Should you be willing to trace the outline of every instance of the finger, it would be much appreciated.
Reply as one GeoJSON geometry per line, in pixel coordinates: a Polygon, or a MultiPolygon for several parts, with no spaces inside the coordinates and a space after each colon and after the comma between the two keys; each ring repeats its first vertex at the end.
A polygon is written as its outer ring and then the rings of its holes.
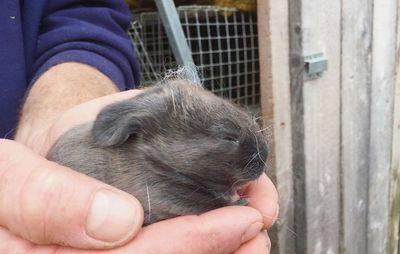
{"type": "Polygon", "coordinates": [[[95,120],[99,112],[107,105],[125,99],[132,98],[136,96],[143,91],[135,88],[134,90],[130,90],[113,94],[106,96],[97,98],[78,105],[70,109],[63,114],[50,129],[48,134],[47,139],[37,152],[41,155],[46,155],[49,150],[56,140],[64,133],[68,130],[77,125],[95,120]]]}
{"type": "Polygon", "coordinates": [[[260,211],[264,218],[265,227],[270,228],[275,222],[278,216],[279,210],[279,206],[278,202],[279,200],[277,191],[272,181],[268,178],[266,174],[262,174],[257,180],[253,182],[249,185],[243,190],[244,194],[249,197],[248,200],[250,206],[260,211]]]}
{"type": "Polygon", "coordinates": [[[62,166],[44,159],[18,143],[7,140],[0,140],[0,225],[6,228],[15,234],[35,243],[46,244],[52,243],[82,248],[107,248],[120,245],[127,242],[136,234],[141,227],[143,219],[143,211],[139,202],[129,195],[110,186],[62,166]]]}
{"type": "Polygon", "coordinates": [[[269,254],[270,252],[271,247],[271,243],[269,238],[266,232],[261,232],[253,239],[249,241],[244,244],[236,251],[232,254],[250,254],[248,253],[255,254],[269,254]]]}
{"type": "Polygon", "coordinates": [[[247,207],[225,207],[204,214],[200,216],[187,216],[165,221],[146,227],[137,237],[132,247],[140,253],[191,253],[195,254],[206,253],[230,253],[235,250],[243,243],[255,237],[260,231],[263,225],[261,215],[254,209],[247,207]],[[160,239],[151,246],[147,243],[148,239],[160,239]]]}
{"type": "MultiPolygon", "coordinates": [[[[199,216],[184,216],[159,222],[143,228],[133,241],[119,248],[110,250],[106,253],[115,254],[134,253],[192,254],[206,254],[213,253],[226,254],[231,253],[240,247],[240,245],[250,240],[258,235],[263,225],[261,216],[257,210],[247,207],[231,207],[226,207],[211,211],[199,216]]],[[[57,248],[57,254],[74,253],[98,253],[96,252],[82,252],[68,248],[57,248]]]]}

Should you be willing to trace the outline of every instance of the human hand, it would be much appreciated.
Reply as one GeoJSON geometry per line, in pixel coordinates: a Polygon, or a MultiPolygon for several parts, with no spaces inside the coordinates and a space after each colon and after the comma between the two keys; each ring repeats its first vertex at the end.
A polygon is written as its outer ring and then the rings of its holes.
{"type": "Polygon", "coordinates": [[[129,195],[96,180],[44,159],[18,143],[7,140],[0,140],[0,253],[75,253],[96,253],[94,250],[83,250],[79,248],[108,248],[128,242],[125,246],[106,251],[111,253],[182,253],[267,253],[269,241],[266,235],[259,231],[265,224],[261,215],[257,210],[247,207],[226,207],[209,212],[199,216],[184,216],[150,225],[139,231],[143,217],[143,213],[137,201],[129,195]],[[94,216],[94,221],[90,218],[94,216]]]}
{"type": "MultiPolygon", "coordinates": [[[[249,185],[243,194],[249,197],[250,205],[256,209],[245,207],[229,207],[210,212],[198,217],[194,216],[186,216],[154,224],[144,228],[134,240],[122,248],[115,249],[115,251],[132,250],[144,250],[138,253],[145,253],[149,251],[157,251],[161,253],[231,253],[235,250],[239,253],[265,253],[270,243],[266,234],[260,233],[261,228],[255,231],[256,237],[241,245],[241,236],[246,230],[249,225],[257,221],[262,222],[262,227],[267,228],[272,224],[277,215],[277,196],[276,191],[269,179],[264,174],[259,180],[249,185]],[[215,241],[210,241],[210,235],[215,236],[215,241]],[[238,226],[238,221],[244,224],[238,226]],[[157,238],[157,243],[152,240],[157,238]],[[178,243],[175,239],[181,239],[178,243]],[[190,249],[196,247],[195,251],[190,249]]],[[[67,130],[80,123],[93,120],[101,108],[114,101],[131,97],[137,94],[139,90],[133,90],[96,99],[72,108],[65,113],[46,131],[37,132],[37,135],[31,135],[27,143],[40,154],[44,155],[59,136],[67,130]]],[[[85,243],[63,240],[47,242],[62,244],[80,248],[95,248],[116,246],[109,243],[102,246],[89,246],[85,243]]],[[[57,227],[58,231],[53,234],[53,239],[57,238],[57,232],[64,232],[61,238],[76,233],[65,230],[61,222],[57,227]]],[[[74,189],[83,187],[76,187],[80,182],[71,178],[75,185],[74,189]]],[[[59,248],[58,250],[72,251],[72,248],[59,248]]],[[[73,173],[77,178],[82,176],[75,172],[73,173]]],[[[80,223],[80,229],[82,233],[84,225],[80,223]]],[[[41,250],[45,251],[42,246],[37,246],[41,250]]],[[[71,171],[64,167],[63,171],[71,171]]],[[[67,187],[63,193],[68,193],[67,187]]],[[[43,193],[51,192],[45,189],[43,193]]],[[[24,239],[33,240],[25,236],[24,239]]],[[[22,239],[16,242],[21,243],[22,239]]],[[[60,176],[61,180],[65,176],[60,176]]],[[[134,228],[132,232],[137,232],[134,228]]],[[[98,182],[92,179],[90,181],[98,182]]],[[[135,233],[129,236],[133,237],[135,233]]],[[[67,202],[64,206],[68,206],[67,202]]]]}

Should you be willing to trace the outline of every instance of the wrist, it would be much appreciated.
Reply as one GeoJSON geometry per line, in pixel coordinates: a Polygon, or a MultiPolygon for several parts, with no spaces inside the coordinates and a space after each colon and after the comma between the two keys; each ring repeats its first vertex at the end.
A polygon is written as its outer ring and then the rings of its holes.
{"type": "Polygon", "coordinates": [[[96,69],[90,66],[79,63],[65,63],[54,66],[40,76],[33,85],[28,94],[25,102],[22,108],[21,115],[14,140],[24,144],[32,149],[36,152],[40,151],[47,141],[49,132],[51,132],[52,127],[62,115],[64,112],[77,105],[95,98],[103,96],[117,92],[118,90],[114,83],[106,76],[96,69]]]}
{"type": "Polygon", "coordinates": [[[48,138],[46,138],[49,132],[50,126],[43,126],[45,125],[40,126],[37,124],[26,121],[24,123],[20,123],[17,130],[14,140],[30,148],[35,152],[41,154],[41,151],[44,146],[45,148],[46,139],[48,138]]]}

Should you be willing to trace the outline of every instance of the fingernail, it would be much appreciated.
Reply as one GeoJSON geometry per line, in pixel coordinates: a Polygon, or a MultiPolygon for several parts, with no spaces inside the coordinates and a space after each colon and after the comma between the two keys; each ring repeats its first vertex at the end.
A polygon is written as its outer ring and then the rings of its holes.
{"type": "Polygon", "coordinates": [[[251,224],[242,236],[241,241],[241,243],[247,242],[249,240],[253,238],[259,233],[260,233],[261,229],[262,229],[264,224],[260,222],[256,222],[252,224],[251,224]]]}
{"type": "Polygon", "coordinates": [[[93,199],[89,213],[86,222],[86,233],[91,237],[98,240],[106,242],[116,242],[125,239],[131,235],[135,229],[137,221],[137,209],[134,203],[121,195],[105,189],[97,191],[93,199]]]}

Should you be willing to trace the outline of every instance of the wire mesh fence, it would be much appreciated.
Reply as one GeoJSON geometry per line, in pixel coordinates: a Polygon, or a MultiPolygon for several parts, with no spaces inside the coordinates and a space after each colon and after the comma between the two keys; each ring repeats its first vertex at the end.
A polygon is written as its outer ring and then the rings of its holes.
{"type": "MultiPolygon", "coordinates": [[[[225,97],[246,108],[257,120],[261,125],[260,96],[259,62],[256,12],[246,12],[214,6],[182,6],[177,9],[183,30],[192,53],[193,60],[197,67],[204,87],[212,91],[217,95],[225,97]]],[[[170,70],[178,67],[174,58],[162,23],[157,12],[141,12],[134,15],[135,20],[131,25],[128,32],[135,46],[141,66],[141,84],[144,86],[153,84],[161,79],[163,75],[170,70]]],[[[273,146],[272,133],[272,125],[264,126],[262,131],[267,141],[269,146],[273,146]]],[[[271,154],[266,162],[266,170],[272,169],[274,155],[271,154]]]]}
{"type": "MultiPolygon", "coordinates": [[[[259,61],[258,54],[257,21],[256,12],[242,12],[235,9],[230,9],[213,6],[182,6],[177,9],[183,30],[192,53],[193,60],[198,69],[200,77],[205,88],[209,89],[218,95],[229,99],[243,106],[258,106],[260,101],[259,61]]],[[[157,12],[142,12],[135,15],[136,20],[131,25],[129,33],[135,45],[142,68],[142,84],[146,85],[160,79],[160,74],[177,67],[161,22],[157,12]]]]}

